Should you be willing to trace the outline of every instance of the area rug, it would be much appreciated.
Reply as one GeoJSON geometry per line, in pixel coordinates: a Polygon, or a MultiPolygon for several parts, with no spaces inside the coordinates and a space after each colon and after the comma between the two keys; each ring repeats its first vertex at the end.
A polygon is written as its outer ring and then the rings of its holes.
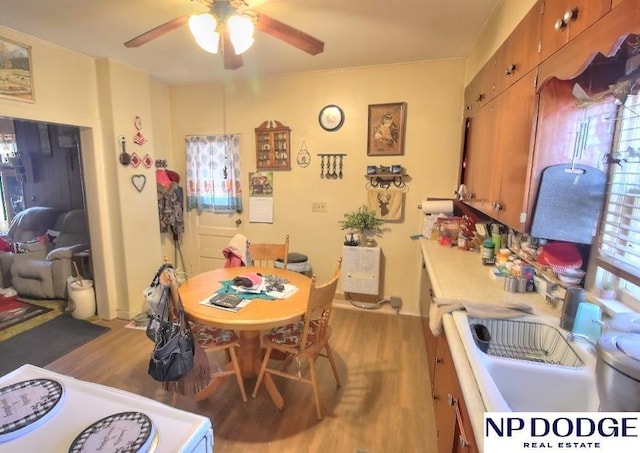
{"type": "MultiPolygon", "coordinates": [[[[11,330],[22,329],[20,325],[52,311],[52,308],[41,305],[34,304],[26,301],[20,300],[16,297],[6,298],[0,296],[0,338],[4,337],[8,337],[11,330]]],[[[47,318],[40,321],[42,322],[51,318],[47,318]]],[[[23,327],[29,328],[28,325],[23,327]]]]}
{"type": "Polygon", "coordinates": [[[109,328],[93,324],[87,321],[75,319],[68,314],[61,314],[51,320],[8,339],[0,342],[0,375],[3,375],[27,363],[42,367],[65,355],[110,330],[109,328]]]}

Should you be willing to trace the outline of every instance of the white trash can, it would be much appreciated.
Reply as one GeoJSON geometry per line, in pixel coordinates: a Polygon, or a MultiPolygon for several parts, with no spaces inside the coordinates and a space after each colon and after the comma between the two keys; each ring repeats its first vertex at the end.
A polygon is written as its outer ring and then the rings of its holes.
{"type": "Polygon", "coordinates": [[[83,280],[79,281],[74,277],[70,277],[67,282],[68,287],[69,301],[72,317],[76,319],[86,320],[95,314],[96,310],[95,294],[92,280],[83,280]]]}

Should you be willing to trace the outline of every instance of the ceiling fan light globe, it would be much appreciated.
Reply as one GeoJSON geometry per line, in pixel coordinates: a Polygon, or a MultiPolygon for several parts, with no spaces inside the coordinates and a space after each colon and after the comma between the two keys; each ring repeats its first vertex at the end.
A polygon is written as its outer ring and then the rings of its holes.
{"type": "Polygon", "coordinates": [[[236,55],[239,55],[243,53],[251,47],[254,41],[253,36],[255,28],[253,21],[249,17],[240,15],[233,15],[228,18],[226,23],[230,38],[236,55]]]}
{"type": "Polygon", "coordinates": [[[219,34],[216,30],[218,24],[216,18],[210,14],[205,13],[198,15],[194,15],[189,18],[189,26],[190,30],[193,35],[196,42],[201,48],[210,53],[214,54],[218,52],[220,38],[219,34]]]}
{"type": "Polygon", "coordinates": [[[205,38],[197,37],[195,39],[197,44],[204,50],[208,52],[213,54],[217,54],[219,49],[219,43],[220,41],[218,33],[213,33],[212,35],[205,38]]]}

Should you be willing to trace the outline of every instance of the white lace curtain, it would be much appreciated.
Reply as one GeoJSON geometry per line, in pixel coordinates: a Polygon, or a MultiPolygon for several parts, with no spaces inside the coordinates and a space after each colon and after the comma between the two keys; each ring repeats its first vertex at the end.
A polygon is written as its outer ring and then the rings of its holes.
{"type": "Polygon", "coordinates": [[[200,211],[227,212],[242,212],[242,201],[240,161],[240,135],[208,135],[206,136],[186,136],[186,176],[187,208],[200,211]]]}

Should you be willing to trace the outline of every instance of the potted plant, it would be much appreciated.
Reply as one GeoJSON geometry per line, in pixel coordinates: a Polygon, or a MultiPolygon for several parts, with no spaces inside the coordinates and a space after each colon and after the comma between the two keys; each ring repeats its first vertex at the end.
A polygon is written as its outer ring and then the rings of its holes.
{"type": "Polygon", "coordinates": [[[604,299],[615,299],[616,295],[616,289],[614,283],[610,281],[606,281],[601,285],[600,292],[599,296],[604,299]]]}
{"type": "Polygon", "coordinates": [[[384,221],[375,217],[375,212],[362,205],[356,211],[352,211],[344,214],[344,219],[340,221],[341,229],[349,231],[349,235],[345,237],[345,241],[344,245],[355,246],[363,243],[365,246],[375,246],[376,244],[374,237],[382,237],[383,233],[382,225],[384,221]]]}

